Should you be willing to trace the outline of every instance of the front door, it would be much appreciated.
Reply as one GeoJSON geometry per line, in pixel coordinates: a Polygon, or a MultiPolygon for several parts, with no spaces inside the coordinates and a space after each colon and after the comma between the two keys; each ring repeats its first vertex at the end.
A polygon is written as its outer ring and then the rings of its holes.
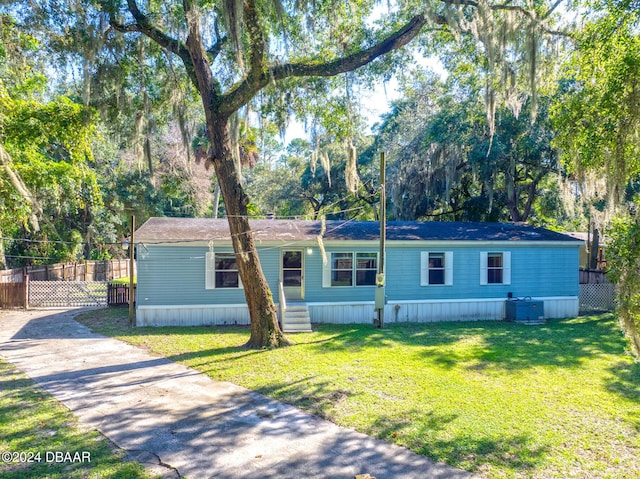
{"type": "Polygon", "coordinates": [[[287,300],[304,300],[304,257],[303,250],[282,250],[281,257],[281,275],[285,296],[287,300]]]}

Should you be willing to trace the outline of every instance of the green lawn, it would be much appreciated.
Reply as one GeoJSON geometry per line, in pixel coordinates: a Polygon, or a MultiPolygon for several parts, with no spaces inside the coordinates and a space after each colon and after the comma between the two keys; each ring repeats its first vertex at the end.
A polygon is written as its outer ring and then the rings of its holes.
{"type": "Polygon", "coordinates": [[[559,478],[640,478],[640,365],[625,353],[625,344],[613,315],[596,316],[554,321],[540,327],[501,322],[478,322],[390,325],[382,331],[367,325],[319,325],[313,333],[292,335],[295,345],[284,349],[253,351],[240,347],[248,338],[248,329],[235,327],[153,328],[128,329],[126,310],[102,310],[85,315],[83,321],[96,330],[121,339],[204,372],[216,380],[230,381],[328,418],[334,422],[407,447],[428,457],[492,478],[512,477],[559,478]]]}
{"type": "Polygon", "coordinates": [[[97,432],[81,427],[70,411],[45,392],[14,367],[0,358],[0,476],[4,479],[117,479],[137,479],[150,478],[140,464],[124,461],[122,451],[115,449],[110,442],[97,432]]]}

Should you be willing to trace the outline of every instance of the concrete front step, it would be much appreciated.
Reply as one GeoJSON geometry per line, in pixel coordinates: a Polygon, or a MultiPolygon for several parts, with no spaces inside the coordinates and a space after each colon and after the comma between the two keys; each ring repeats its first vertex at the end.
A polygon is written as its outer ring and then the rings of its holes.
{"type": "Polygon", "coordinates": [[[283,320],[283,332],[287,333],[298,332],[312,332],[309,312],[307,306],[303,304],[295,304],[290,306],[289,306],[285,312],[283,320]]]}

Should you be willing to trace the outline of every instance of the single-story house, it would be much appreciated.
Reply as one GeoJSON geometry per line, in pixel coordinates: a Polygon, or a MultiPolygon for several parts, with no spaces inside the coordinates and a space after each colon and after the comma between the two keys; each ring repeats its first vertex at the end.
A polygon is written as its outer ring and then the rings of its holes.
{"type": "MultiPolygon", "coordinates": [[[[580,240],[546,229],[520,224],[441,222],[388,222],[387,227],[385,257],[385,322],[461,320],[500,320],[505,318],[505,301],[509,298],[531,298],[544,303],[544,318],[572,317],[578,314],[578,269],[580,240]]],[[[313,323],[371,323],[375,316],[374,303],[379,252],[379,223],[371,221],[267,220],[251,220],[260,262],[276,303],[283,310],[285,305],[299,307],[313,323]]],[[[137,325],[142,326],[224,324],[249,324],[249,317],[226,219],[151,218],[136,231],[137,265],[137,325]]]]}

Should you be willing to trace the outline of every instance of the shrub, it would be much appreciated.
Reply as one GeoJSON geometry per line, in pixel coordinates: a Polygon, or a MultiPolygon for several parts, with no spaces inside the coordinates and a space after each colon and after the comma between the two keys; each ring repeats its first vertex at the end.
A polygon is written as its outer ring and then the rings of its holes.
{"type": "Polygon", "coordinates": [[[608,262],[613,279],[618,283],[618,311],[621,324],[630,342],[633,353],[640,359],[640,218],[628,216],[621,218],[616,218],[610,231],[611,243],[608,248],[608,262]]]}

